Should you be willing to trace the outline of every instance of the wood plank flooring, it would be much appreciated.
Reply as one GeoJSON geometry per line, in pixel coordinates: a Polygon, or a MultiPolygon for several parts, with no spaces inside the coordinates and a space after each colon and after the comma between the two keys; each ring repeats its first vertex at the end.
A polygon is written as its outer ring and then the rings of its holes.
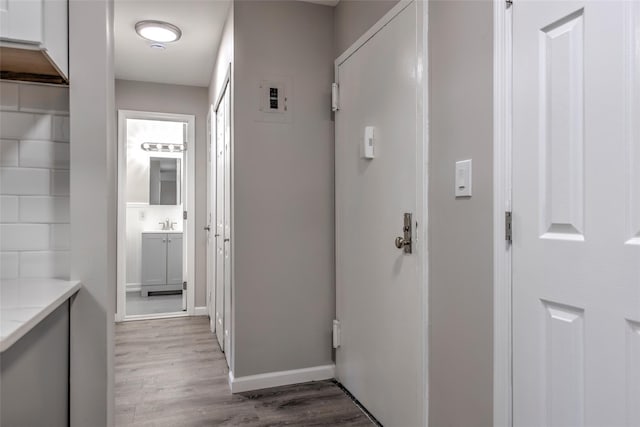
{"type": "Polygon", "coordinates": [[[115,426],[309,426],[369,426],[374,425],[367,417],[333,381],[322,381],[231,395],[228,385],[228,372],[223,355],[209,330],[208,320],[205,316],[120,323],[116,325],[115,372],[115,426]]]}

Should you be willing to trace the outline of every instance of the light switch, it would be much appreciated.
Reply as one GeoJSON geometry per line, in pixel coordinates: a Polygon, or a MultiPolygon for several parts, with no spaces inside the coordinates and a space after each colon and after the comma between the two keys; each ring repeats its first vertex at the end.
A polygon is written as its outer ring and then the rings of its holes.
{"type": "Polygon", "coordinates": [[[366,159],[371,159],[375,158],[374,137],[375,137],[374,132],[374,127],[368,125],[365,129],[363,143],[363,157],[366,159]]]}
{"type": "Polygon", "coordinates": [[[460,161],[456,162],[455,171],[455,197],[470,197],[472,194],[472,160],[470,159],[468,160],[460,161]]]}

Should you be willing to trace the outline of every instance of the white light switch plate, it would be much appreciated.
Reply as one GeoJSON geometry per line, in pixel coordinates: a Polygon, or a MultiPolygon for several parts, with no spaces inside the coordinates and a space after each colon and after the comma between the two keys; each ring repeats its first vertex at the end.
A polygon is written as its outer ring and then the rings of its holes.
{"type": "Polygon", "coordinates": [[[455,197],[470,197],[472,194],[472,160],[470,159],[456,162],[455,169],[455,197]]]}

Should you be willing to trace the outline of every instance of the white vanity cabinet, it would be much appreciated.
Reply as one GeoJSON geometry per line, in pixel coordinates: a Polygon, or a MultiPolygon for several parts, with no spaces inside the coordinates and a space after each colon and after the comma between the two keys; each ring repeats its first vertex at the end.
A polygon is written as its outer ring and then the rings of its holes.
{"type": "Polygon", "coordinates": [[[181,232],[150,232],[142,234],[141,279],[141,292],[143,296],[148,296],[149,292],[168,291],[178,290],[182,289],[183,274],[182,269],[183,258],[182,254],[183,244],[183,237],[181,232]]]}
{"type": "Polygon", "coordinates": [[[1,77],[7,79],[36,81],[52,83],[67,83],[69,67],[68,62],[68,0],[0,0],[0,65],[1,77]]]}

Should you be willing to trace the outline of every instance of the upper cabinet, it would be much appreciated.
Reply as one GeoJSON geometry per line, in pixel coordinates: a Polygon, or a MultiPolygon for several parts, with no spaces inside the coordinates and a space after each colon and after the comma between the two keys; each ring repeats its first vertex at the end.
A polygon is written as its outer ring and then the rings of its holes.
{"type": "Polygon", "coordinates": [[[32,81],[64,84],[68,83],[68,0],[0,0],[0,77],[4,79],[32,81]]]}

